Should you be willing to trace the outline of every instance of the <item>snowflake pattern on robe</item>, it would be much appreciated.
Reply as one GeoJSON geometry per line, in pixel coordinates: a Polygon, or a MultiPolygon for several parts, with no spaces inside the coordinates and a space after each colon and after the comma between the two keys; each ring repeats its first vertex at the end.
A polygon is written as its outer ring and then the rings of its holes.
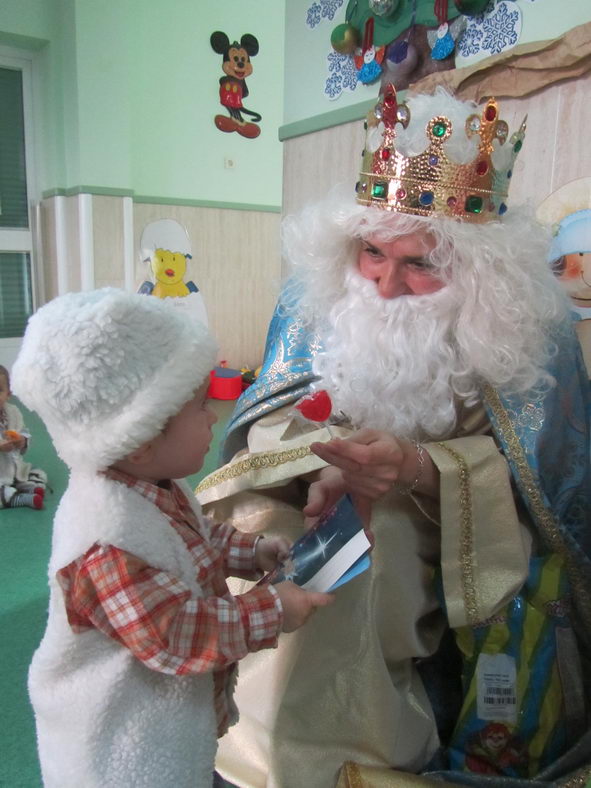
{"type": "Polygon", "coordinates": [[[469,18],[467,27],[457,44],[459,53],[463,57],[471,57],[482,53],[483,56],[497,54],[514,46],[518,42],[522,25],[522,13],[513,0],[491,0],[482,14],[469,18]]]}
{"type": "Polygon", "coordinates": [[[312,5],[307,9],[306,16],[306,23],[310,28],[314,28],[320,23],[322,18],[333,20],[337,11],[343,4],[344,0],[319,0],[312,3],[312,5]]]}
{"type": "Polygon", "coordinates": [[[344,90],[354,91],[358,84],[358,73],[352,55],[343,55],[333,50],[331,50],[327,56],[327,63],[329,75],[326,81],[324,92],[331,100],[338,98],[344,90]]]}

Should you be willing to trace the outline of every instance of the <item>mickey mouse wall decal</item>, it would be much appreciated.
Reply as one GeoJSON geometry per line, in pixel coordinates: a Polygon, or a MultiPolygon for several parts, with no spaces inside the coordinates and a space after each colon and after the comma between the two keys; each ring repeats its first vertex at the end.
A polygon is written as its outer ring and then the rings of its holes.
{"type": "Polygon", "coordinates": [[[244,34],[239,41],[230,42],[228,36],[220,31],[215,31],[210,38],[210,43],[214,51],[223,56],[222,69],[225,75],[220,78],[220,103],[228,110],[230,117],[223,115],[216,115],[214,121],[217,128],[228,133],[235,131],[247,138],[255,138],[259,136],[261,129],[257,124],[261,121],[262,116],[243,107],[242,100],[249,95],[245,80],[253,71],[251,60],[259,51],[259,46],[257,38],[250,34],[244,34]],[[244,120],[243,113],[251,117],[253,122],[244,120]]]}

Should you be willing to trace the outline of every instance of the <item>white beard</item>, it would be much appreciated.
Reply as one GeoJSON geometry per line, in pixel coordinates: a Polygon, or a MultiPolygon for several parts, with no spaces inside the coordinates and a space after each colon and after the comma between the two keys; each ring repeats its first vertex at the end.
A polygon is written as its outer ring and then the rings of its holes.
{"type": "Polygon", "coordinates": [[[319,385],[328,391],[333,401],[333,414],[338,416],[341,411],[348,417],[356,428],[365,427],[388,431],[400,437],[439,438],[449,435],[456,422],[456,397],[454,391],[463,390],[473,385],[472,376],[461,366],[452,338],[452,328],[458,304],[458,296],[451,284],[436,293],[423,296],[402,296],[389,300],[378,296],[375,284],[364,278],[353,268],[346,273],[345,286],[346,294],[333,305],[328,315],[324,351],[314,359],[313,370],[323,379],[319,385]]]}

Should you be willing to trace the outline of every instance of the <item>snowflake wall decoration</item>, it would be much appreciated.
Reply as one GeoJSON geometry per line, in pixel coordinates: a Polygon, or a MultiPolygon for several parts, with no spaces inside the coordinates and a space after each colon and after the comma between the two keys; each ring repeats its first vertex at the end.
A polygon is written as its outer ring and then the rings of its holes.
{"type": "Polygon", "coordinates": [[[481,54],[486,55],[497,54],[516,45],[520,37],[522,25],[522,12],[513,0],[491,0],[482,14],[469,18],[467,27],[457,44],[459,55],[466,58],[481,54]]]}
{"type": "Polygon", "coordinates": [[[332,100],[337,99],[344,90],[354,91],[359,83],[358,78],[358,74],[352,55],[342,55],[331,49],[327,56],[327,66],[329,75],[326,81],[324,92],[327,97],[332,100]]]}
{"type": "Polygon", "coordinates": [[[343,4],[344,0],[317,0],[307,9],[306,16],[306,23],[310,28],[314,28],[320,23],[323,18],[333,20],[337,11],[343,4]]]}

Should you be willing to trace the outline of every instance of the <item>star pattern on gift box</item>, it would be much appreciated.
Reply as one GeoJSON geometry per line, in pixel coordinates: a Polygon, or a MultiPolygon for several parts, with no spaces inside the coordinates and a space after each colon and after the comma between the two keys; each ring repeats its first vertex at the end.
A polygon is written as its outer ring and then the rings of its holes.
{"type": "Polygon", "coordinates": [[[331,49],[327,56],[327,64],[329,75],[326,81],[324,92],[331,100],[339,97],[344,90],[354,91],[359,83],[357,70],[355,66],[354,60],[351,55],[342,55],[331,49]]]}
{"type": "Polygon", "coordinates": [[[318,2],[313,2],[306,12],[306,23],[310,28],[314,28],[321,22],[322,18],[333,20],[337,11],[343,4],[344,0],[318,0],[318,2]]]}
{"type": "Polygon", "coordinates": [[[466,29],[457,44],[459,55],[466,58],[481,54],[485,56],[499,53],[515,46],[520,37],[522,25],[522,12],[513,0],[491,0],[482,14],[469,18],[466,29]]]}

